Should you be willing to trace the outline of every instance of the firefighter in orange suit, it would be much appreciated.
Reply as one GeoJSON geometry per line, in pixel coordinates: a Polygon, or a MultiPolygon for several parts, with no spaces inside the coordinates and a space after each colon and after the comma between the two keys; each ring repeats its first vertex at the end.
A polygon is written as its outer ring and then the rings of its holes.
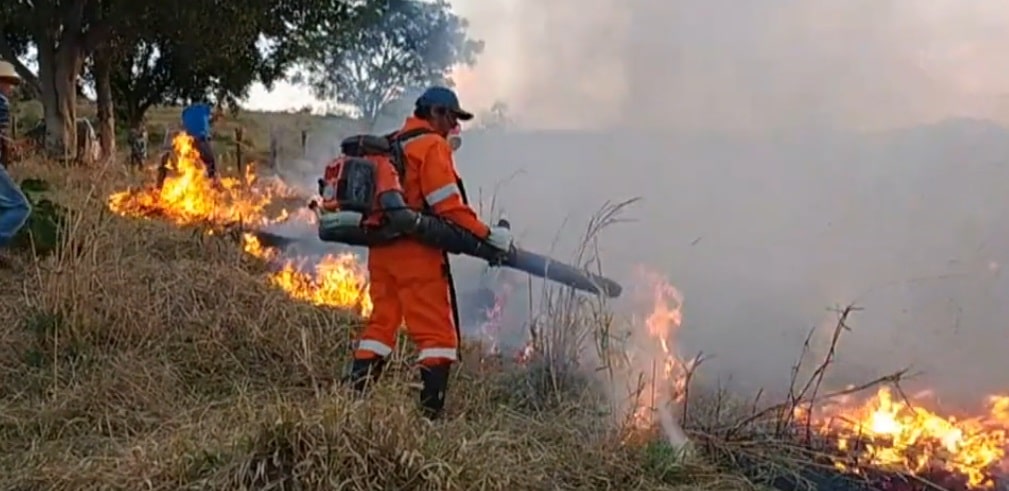
{"type": "MultiPolygon", "coordinates": [[[[427,418],[434,419],[442,414],[451,365],[458,360],[459,335],[454,292],[446,253],[409,238],[402,238],[390,244],[370,248],[368,262],[373,311],[358,341],[350,376],[355,388],[363,391],[372,379],[380,373],[386,358],[393,350],[398,329],[403,323],[417,348],[422,382],[420,405],[427,418]]],[[[403,142],[406,172],[402,179],[406,203],[413,209],[437,215],[466,229],[496,248],[508,250],[513,243],[509,229],[485,225],[467,203],[460,177],[455,167],[448,136],[460,122],[472,119],[473,115],[461,108],[456,94],[446,87],[431,87],[417,99],[413,115],[407,118],[399,133],[423,128],[431,131],[403,142]]]]}

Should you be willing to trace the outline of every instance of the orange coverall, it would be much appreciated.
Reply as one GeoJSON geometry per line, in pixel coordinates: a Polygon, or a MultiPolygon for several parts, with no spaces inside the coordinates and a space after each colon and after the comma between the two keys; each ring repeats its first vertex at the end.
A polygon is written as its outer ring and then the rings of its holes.
{"type": "MultiPolygon", "coordinates": [[[[423,367],[450,364],[458,359],[458,339],[450,290],[447,258],[442,250],[430,247],[412,239],[404,238],[387,245],[370,248],[368,262],[373,309],[354,354],[355,360],[367,360],[387,356],[393,351],[398,328],[405,322],[408,333],[419,349],[418,360],[423,367]]],[[[482,238],[488,238],[489,228],[464,201],[459,176],[454,164],[451,147],[445,137],[431,133],[408,140],[404,145],[406,175],[403,184],[406,204],[418,212],[427,207],[428,211],[449,220],[482,238]]],[[[431,126],[422,119],[409,116],[400,132],[431,126]]]]}

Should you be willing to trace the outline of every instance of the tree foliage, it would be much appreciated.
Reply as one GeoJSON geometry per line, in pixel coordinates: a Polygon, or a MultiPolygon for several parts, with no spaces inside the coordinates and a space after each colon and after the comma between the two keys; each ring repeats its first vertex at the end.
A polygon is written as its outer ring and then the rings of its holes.
{"type": "Polygon", "coordinates": [[[32,209],[27,221],[14,237],[10,247],[22,250],[30,250],[40,256],[48,255],[56,250],[63,240],[68,218],[68,213],[67,209],[49,199],[46,195],[50,187],[48,182],[40,179],[25,179],[20,184],[20,188],[30,202],[32,209]]]}
{"type": "Polygon", "coordinates": [[[125,0],[16,0],[0,2],[0,55],[13,63],[31,91],[39,95],[44,107],[46,128],[45,144],[51,154],[65,159],[73,155],[76,145],[76,112],[77,82],[85,60],[100,45],[108,40],[115,25],[133,14],[138,3],[125,0]],[[36,49],[38,73],[32,73],[19,57],[26,54],[29,44],[36,49]]]}
{"type": "Polygon", "coordinates": [[[318,25],[332,25],[334,29],[344,28],[362,11],[372,7],[370,3],[353,5],[343,0],[230,1],[224,2],[203,0],[207,5],[198,8],[194,3],[176,0],[175,4],[150,10],[143,30],[122,37],[115,52],[116,62],[111,78],[118,118],[136,124],[150,106],[161,104],[174,104],[202,100],[232,102],[247,95],[249,87],[257,81],[269,86],[282,77],[291,64],[304,56],[306,49],[302,33],[318,25]]]}
{"type": "Polygon", "coordinates": [[[45,110],[46,143],[52,154],[66,156],[74,149],[77,87],[83,75],[92,80],[98,93],[100,121],[104,108],[107,133],[112,127],[111,107],[116,106],[119,118],[135,123],[151,105],[214,98],[233,99],[242,97],[256,80],[269,86],[308,53],[307,37],[319,30],[338,31],[376,12],[383,0],[171,0],[144,2],[125,0],[10,0],[0,2],[0,57],[11,60],[26,81],[27,88],[39,96],[45,110]],[[36,48],[38,73],[28,69],[29,47],[36,48]]]}
{"type": "Polygon", "coordinates": [[[298,79],[309,83],[317,95],[357,107],[363,118],[373,122],[388,107],[407,92],[430,84],[447,83],[450,70],[458,64],[472,65],[483,49],[483,42],[468,38],[468,22],[454,13],[446,0],[389,0],[383,7],[358,18],[357,30],[321,28],[305,34],[306,46],[311,48],[310,59],[298,79]]]}

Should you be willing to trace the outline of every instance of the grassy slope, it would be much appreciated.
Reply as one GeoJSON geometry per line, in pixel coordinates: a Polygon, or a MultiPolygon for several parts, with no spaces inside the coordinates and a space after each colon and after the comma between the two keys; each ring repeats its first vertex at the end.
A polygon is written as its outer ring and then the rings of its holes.
{"type": "Polygon", "coordinates": [[[403,369],[387,380],[368,401],[356,401],[331,385],[347,358],[353,320],[339,312],[296,303],[264,282],[264,266],[244,256],[230,237],[208,237],[161,223],[114,217],[103,211],[103,196],[136,180],[118,167],[67,170],[30,160],[12,170],[16,177],[43,177],[55,185],[57,198],[77,211],[69,250],[77,252],[36,262],[23,255],[13,255],[13,271],[0,271],[0,316],[0,399],[0,489],[262,489],[267,482],[286,482],[286,489],[550,490],[555,489],[746,489],[738,482],[719,477],[703,466],[679,465],[654,446],[622,445],[581,395],[550,395],[556,403],[534,410],[520,394],[544,396],[523,372],[500,373],[468,363],[453,383],[450,419],[435,426],[425,424],[414,411],[411,371],[403,369]]]}

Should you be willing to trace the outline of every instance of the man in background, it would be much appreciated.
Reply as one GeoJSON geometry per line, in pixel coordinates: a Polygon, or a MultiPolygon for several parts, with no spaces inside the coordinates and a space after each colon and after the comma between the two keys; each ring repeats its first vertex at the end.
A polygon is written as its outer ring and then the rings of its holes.
{"type": "Polygon", "coordinates": [[[218,178],[215,157],[210,141],[212,124],[219,118],[219,112],[215,113],[211,105],[204,103],[195,103],[184,108],[181,114],[182,129],[193,139],[193,144],[207,170],[207,176],[216,182],[218,178]]]}
{"type": "Polygon", "coordinates": [[[129,136],[130,156],[129,160],[130,166],[137,169],[142,168],[148,157],[148,133],[146,125],[146,121],[142,120],[138,125],[130,130],[129,136]]]}
{"type": "Polygon", "coordinates": [[[16,182],[11,178],[6,169],[12,158],[14,143],[11,138],[11,111],[9,99],[13,92],[14,87],[20,84],[21,79],[11,63],[0,60],[0,247],[5,247],[9,244],[24,225],[30,213],[31,209],[27,199],[16,182]]]}

